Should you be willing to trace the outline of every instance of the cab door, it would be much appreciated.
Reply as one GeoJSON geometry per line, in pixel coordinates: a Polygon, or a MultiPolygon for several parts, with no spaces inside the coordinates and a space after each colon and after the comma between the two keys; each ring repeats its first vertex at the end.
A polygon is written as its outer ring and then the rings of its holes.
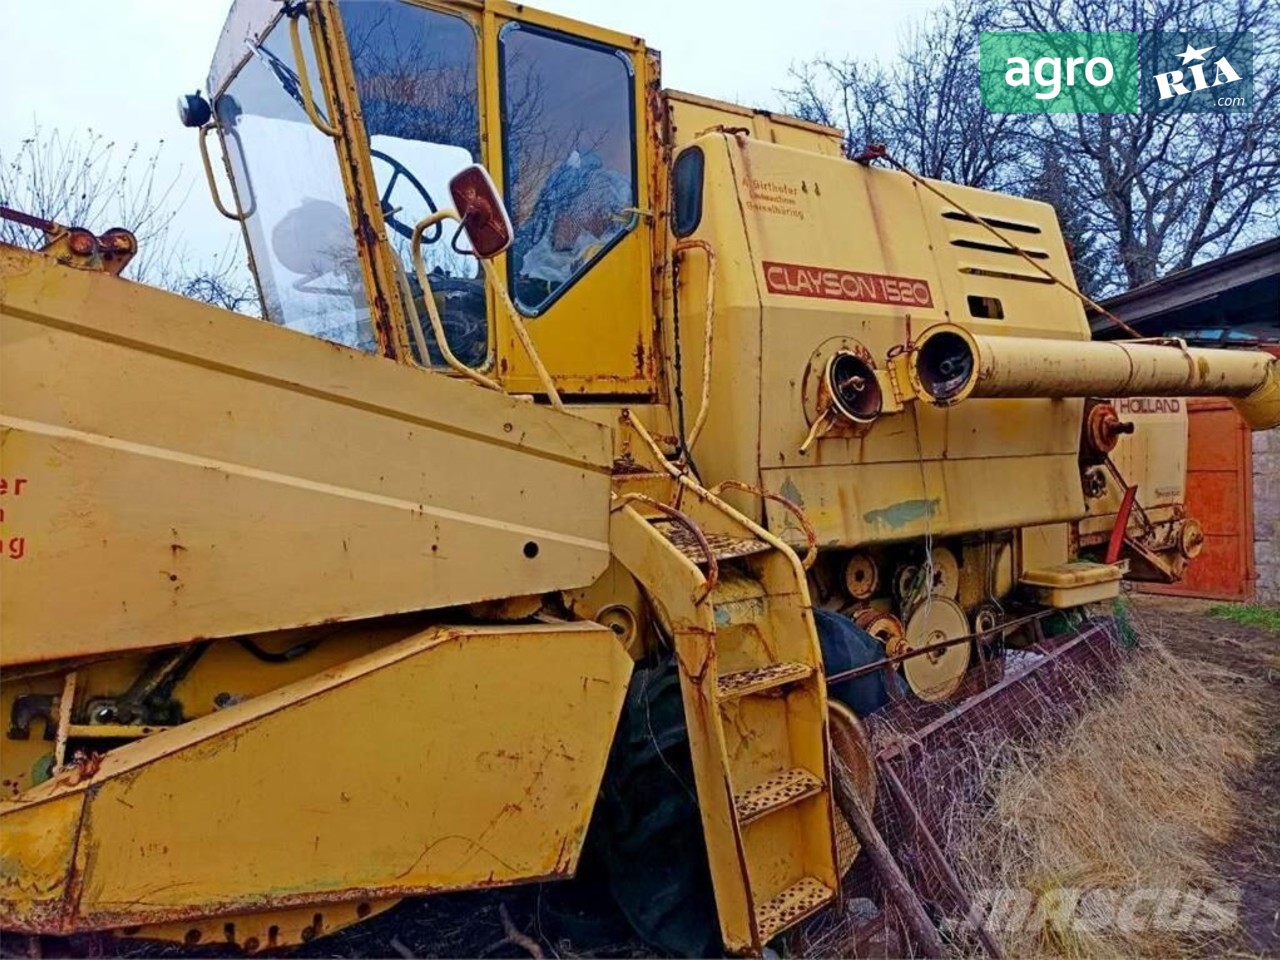
{"type": "MultiPolygon", "coordinates": [[[[502,190],[514,227],[514,243],[498,265],[512,306],[521,314],[540,356],[563,395],[653,396],[657,388],[654,342],[652,156],[646,91],[651,67],[640,40],[506,3],[485,6],[485,78],[487,154],[492,174],[502,190]]],[[[540,393],[534,369],[513,331],[508,308],[499,300],[494,306],[499,381],[513,393],[540,393]]]]}

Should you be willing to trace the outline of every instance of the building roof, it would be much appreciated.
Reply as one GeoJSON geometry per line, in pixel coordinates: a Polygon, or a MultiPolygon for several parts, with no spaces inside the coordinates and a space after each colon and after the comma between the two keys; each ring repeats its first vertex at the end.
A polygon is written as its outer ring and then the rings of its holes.
{"type": "MultiPolygon", "coordinates": [[[[1234,252],[1211,261],[1160,278],[1102,302],[1102,306],[1146,336],[1180,336],[1190,342],[1221,345],[1230,344],[1280,343],[1280,238],[1275,238],[1234,252]]],[[[1125,332],[1105,316],[1092,312],[1089,319],[1096,338],[1105,339],[1125,336],[1125,332]]]]}

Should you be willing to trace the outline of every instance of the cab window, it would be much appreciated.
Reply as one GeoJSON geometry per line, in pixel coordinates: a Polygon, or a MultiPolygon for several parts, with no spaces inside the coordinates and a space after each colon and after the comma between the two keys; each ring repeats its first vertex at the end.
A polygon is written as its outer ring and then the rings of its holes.
{"type": "Polygon", "coordinates": [[[501,85],[506,199],[516,234],[508,260],[510,292],[521,312],[532,316],[541,313],[636,223],[636,189],[632,68],[623,51],[512,22],[503,28],[500,49],[501,85]]]}
{"type": "MultiPolygon", "coordinates": [[[[448,181],[463,168],[480,160],[480,135],[476,33],[470,23],[459,17],[395,0],[342,0],[339,5],[350,52],[386,231],[426,336],[430,365],[444,365],[427,317],[410,252],[410,239],[416,222],[449,203],[448,181]]],[[[440,312],[449,346],[464,364],[483,367],[489,352],[486,295],[477,260],[451,249],[452,228],[446,223],[434,226],[424,234],[423,257],[432,295],[440,312]]]]}

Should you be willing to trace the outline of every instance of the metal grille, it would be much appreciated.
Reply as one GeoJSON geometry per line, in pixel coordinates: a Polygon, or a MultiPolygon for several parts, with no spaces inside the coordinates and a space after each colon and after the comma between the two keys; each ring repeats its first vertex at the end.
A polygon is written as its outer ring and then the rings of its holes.
{"type": "MultiPolygon", "coordinates": [[[[772,549],[769,544],[757,539],[741,539],[722,534],[704,531],[705,536],[717,560],[735,559],[764,552],[772,549]]],[[[706,557],[700,544],[688,529],[676,521],[664,518],[652,521],[654,526],[683,554],[695,563],[706,564],[706,557]]]]}
{"type": "Polygon", "coordinates": [[[756,914],[756,921],[761,941],[767,941],[778,931],[820,908],[830,901],[832,891],[815,878],[806,877],[783,891],[760,907],[756,914]]]}
{"type": "Polygon", "coordinates": [[[740,820],[747,822],[765,813],[821,791],[824,785],[817,777],[803,769],[792,769],[770,778],[735,797],[735,804],[740,820]]]}
{"type": "MultiPolygon", "coordinates": [[[[1055,737],[1078,721],[1097,699],[1115,690],[1119,682],[1118,664],[1125,651],[1118,629],[1110,619],[1086,624],[1079,632],[1006,654],[1003,673],[976,667],[965,677],[959,698],[933,704],[907,696],[865,720],[876,753],[878,784],[874,823],[929,912],[940,921],[963,920],[972,891],[965,889],[952,868],[968,832],[962,818],[984,808],[989,772],[1008,745],[1055,737]]],[[[905,922],[883,891],[867,857],[861,858],[845,880],[845,899],[861,917],[854,924],[830,911],[800,930],[800,952],[807,956],[864,955],[867,950],[910,956],[911,946],[905,922]]],[[[980,956],[983,952],[975,930],[961,923],[951,926],[960,954],[980,956]]]]}

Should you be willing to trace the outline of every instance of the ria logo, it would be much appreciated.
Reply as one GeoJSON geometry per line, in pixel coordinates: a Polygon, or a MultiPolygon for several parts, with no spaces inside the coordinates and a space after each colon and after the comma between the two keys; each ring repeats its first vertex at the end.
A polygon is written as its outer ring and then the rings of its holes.
{"type": "Polygon", "coordinates": [[[1250,32],[1231,33],[1207,30],[1139,34],[1138,40],[1141,80],[1140,109],[1146,112],[1246,112],[1252,109],[1254,37],[1250,32]]]}
{"type": "Polygon", "coordinates": [[[1198,50],[1188,42],[1186,49],[1178,55],[1184,68],[1153,75],[1159,92],[1159,99],[1164,100],[1233,83],[1239,83],[1242,79],[1225,54],[1211,61],[1205,56],[1216,48],[1214,44],[1198,50]],[[1213,66],[1215,73],[1212,83],[1206,78],[1206,66],[1213,66]]]}

